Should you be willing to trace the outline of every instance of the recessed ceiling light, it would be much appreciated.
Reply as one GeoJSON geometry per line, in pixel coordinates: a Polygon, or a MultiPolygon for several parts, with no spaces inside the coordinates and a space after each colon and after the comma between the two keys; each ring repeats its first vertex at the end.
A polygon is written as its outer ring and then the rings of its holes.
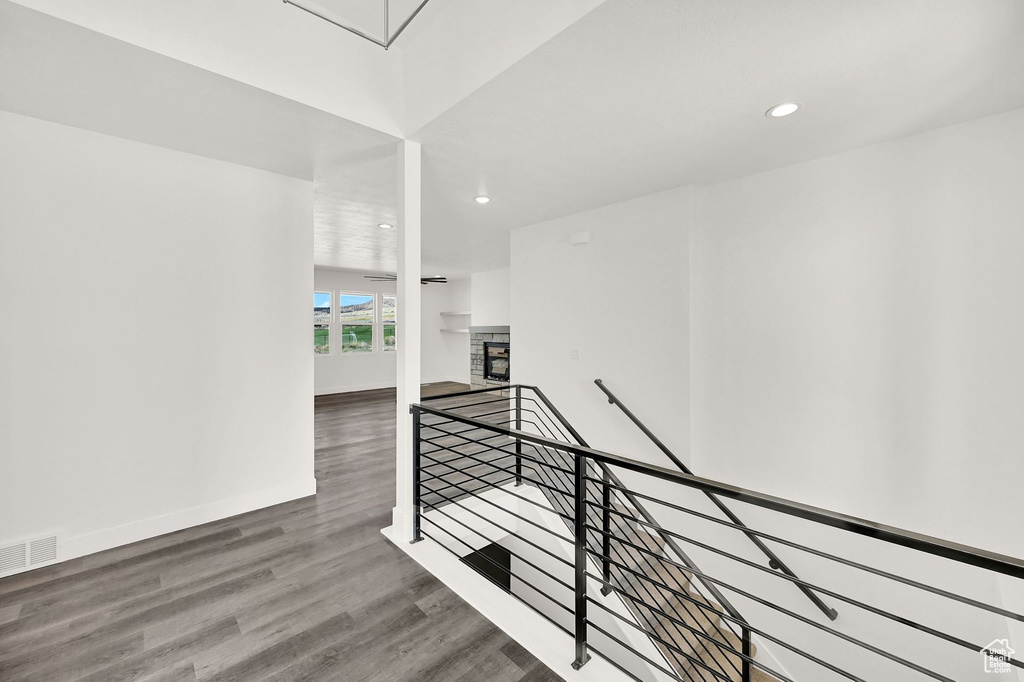
{"type": "Polygon", "coordinates": [[[378,225],[379,228],[386,229],[392,229],[394,225],[385,223],[382,223],[378,225]]]}
{"type": "Polygon", "coordinates": [[[793,114],[799,109],[799,104],[792,102],[787,102],[776,105],[772,107],[766,112],[766,116],[774,118],[784,117],[793,114]]]}
{"type": "Polygon", "coordinates": [[[486,196],[480,196],[476,197],[475,201],[480,204],[485,204],[489,202],[490,198],[486,196]]]}

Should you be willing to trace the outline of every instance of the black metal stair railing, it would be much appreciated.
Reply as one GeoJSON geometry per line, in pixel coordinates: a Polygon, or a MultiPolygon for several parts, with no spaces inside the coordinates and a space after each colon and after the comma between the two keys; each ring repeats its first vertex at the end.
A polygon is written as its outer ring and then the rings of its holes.
{"type": "MultiPolygon", "coordinates": [[[[606,511],[587,509],[588,521],[602,523],[603,540],[595,540],[593,531],[589,531],[587,546],[595,556],[602,556],[603,595],[616,588],[633,587],[634,594],[624,594],[630,609],[649,633],[659,629],[658,615],[671,619],[660,626],[671,639],[693,639],[698,657],[682,652],[671,642],[658,642],[667,650],[668,663],[689,666],[694,680],[727,679],[749,675],[749,662],[721,658],[713,638],[724,630],[731,630],[735,639],[749,647],[749,634],[741,628],[742,617],[725,596],[710,582],[703,587],[734,619],[723,624],[699,605],[679,600],[674,609],[676,618],[662,610],[648,606],[658,598],[659,586],[634,577],[665,572],[657,558],[637,552],[636,543],[644,543],[642,530],[606,511]],[[614,567],[610,551],[612,537],[623,537],[633,542],[616,543],[616,549],[633,568],[640,566],[644,571],[639,573],[629,568],[614,567]],[[678,622],[680,615],[689,622],[678,622]],[[616,573],[617,581],[612,580],[613,569],[616,573]]],[[[517,423],[532,426],[544,435],[587,446],[586,442],[538,388],[528,387],[537,398],[522,395],[523,387],[514,387],[517,423]],[[524,414],[532,416],[535,420],[523,419],[524,414]]],[[[575,536],[573,498],[576,488],[572,457],[541,447],[537,454],[542,460],[559,465],[550,470],[540,469],[546,481],[540,486],[553,506],[561,509],[568,528],[575,536]]],[[[652,523],[653,517],[630,492],[602,485],[603,497],[614,497],[619,505],[631,505],[644,519],[652,523]]],[[[693,564],[673,538],[666,535],[661,540],[687,567],[693,564]]],[[[687,591],[689,578],[669,573],[670,587],[678,591],[687,591]]],[[[597,467],[606,481],[621,485],[621,481],[601,463],[597,467]]],[[[592,496],[598,496],[597,487],[592,481],[587,484],[592,496]]],[[[598,474],[592,465],[588,465],[590,476],[598,474]]],[[[484,412],[483,417],[493,416],[496,412],[484,412]]]]}
{"type": "Polygon", "coordinates": [[[413,407],[415,538],[429,538],[460,557],[497,538],[514,539],[519,550],[509,568],[488,559],[494,570],[516,580],[512,596],[532,607],[575,641],[574,667],[585,665],[592,650],[635,680],[637,662],[669,679],[748,681],[758,672],[784,682],[793,679],[756,653],[753,637],[780,657],[821,672],[800,679],[816,679],[827,672],[837,679],[861,680],[930,679],[956,681],[981,653],[1009,669],[1024,667],[1020,660],[990,649],[979,638],[980,623],[1004,633],[1007,621],[1024,622],[1024,617],[1015,610],[863,560],[840,556],[834,548],[748,526],[730,514],[721,518],[686,505],[684,491],[693,491],[767,514],[809,522],[818,528],[914,553],[923,558],[978,572],[976,579],[1003,576],[1024,580],[1024,561],[773,497],[592,449],[537,387],[515,386],[440,396],[413,407]],[[729,551],[728,544],[697,536],[696,524],[751,539],[779,564],[774,545],[818,562],[872,577],[936,602],[923,611],[893,597],[880,603],[849,588],[808,580],[729,551]],[[874,638],[863,629],[846,631],[829,619],[804,614],[773,588],[787,583],[847,605],[890,627],[914,633],[914,647],[874,638]],[[626,487],[617,471],[675,487],[679,494],[653,494],[651,486],[626,487]],[[971,615],[941,627],[927,618],[948,608],[968,609],[971,615]],[[532,506],[565,522],[557,531],[506,500],[532,506]],[[701,553],[715,570],[702,570],[687,553],[701,553]],[[743,611],[754,621],[738,614],[735,601],[743,602],[743,611]],[[641,647],[637,635],[651,644],[641,647]]]}
{"type": "MultiPolygon", "coordinates": [[[[593,522],[596,516],[601,524],[600,530],[587,523],[575,536],[585,535],[587,548],[601,559],[602,594],[607,595],[613,591],[625,597],[628,607],[649,632],[658,630],[657,610],[668,619],[673,617],[663,610],[650,608],[649,602],[657,600],[658,585],[646,582],[641,576],[646,576],[648,571],[658,573],[658,554],[653,559],[639,550],[643,541],[639,526],[631,527],[629,517],[612,513],[613,498],[625,498],[616,500],[620,509],[629,506],[647,522],[653,524],[654,517],[603,462],[587,466],[590,470],[583,485],[591,497],[602,499],[601,509],[588,509],[580,518],[593,522]],[[615,537],[625,538],[617,547],[622,559],[635,564],[642,561],[642,572],[615,565],[612,548],[615,537]],[[613,580],[613,572],[617,570],[619,581],[613,580]],[[637,588],[631,596],[627,591],[629,587],[637,588]],[[599,472],[601,483],[594,481],[599,472]]],[[[661,645],[669,651],[662,651],[668,663],[674,667],[690,667],[698,679],[708,679],[707,675],[728,679],[732,675],[740,675],[742,679],[749,679],[749,662],[722,658],[715,655],[713,640],[719,626],[711,615],[690,603],[681,600],[677,605],[676,617],[685,617],[690,623],[679,622],[674,618],[664,630],[672,637],[695,637],[698,648],[694,652],[700,657],[687,656],[675,646],[662,640],[661,645]]],[[[547,421],[535,412],[544,435],[554,438],[553,430],[557,430],[564,440],[589,448],[587,443],[538,387],[529,387],[549,414],[547,421]]],[[[736,608],[714,584],[705,583],[704,587],[715,601],[734,619],[726,625],[745,645],[749,645],[749,633],[741,626],[738,632],[732,623],[742,623],[743,619],[736,608]]],[[[659,533],[664,546],[686,567],[697,568],[672,536],[659,533]]],[[[672,574],[670,588],[685,592],[691,577],[672,574]]],[[[572,490],[581,490],[580,482],[574,480],[572,490]]],[[[517,400],[521,401],[522,387],[517,387],[517,400]]],[[[549,454],[558,457],[559,453],[547,449],[549,454]]]]}
{"type": "MultiPolygon", "coordinates": [[[[634,423],[682,473],[693,474],[691,470],[607,387],[601,379],[596,379],[595,383],[606,396],[609,403],[618,407],[630,421],[634,423]]],[[[755,533],[747,533],[747,537],[769,559],[769,567],[795,579],[799,578],[755,533]]],[[[798,581],[793,582],[817,608],[831,620],[835,621],[839,614],[834,608],[830,607],[815,593],[798,581]]],[[[706,492],[707,496],[723,514],[739,529],[747,527],[718,496],[706,492]]]]}
{"type": "MultiPolygon", "coordinates": [[[[587,521],[580,536],[587,537],[587,550],[600,561],[603,595],[615,590],[625,601],[641,626],[630,625],[657,639],[664,659],[650,663],[675,676],[685,663],[690,678],[704,682],[716,679],[749,679],[749,661],[720,656],[722,632],[727,630],[738,644],[736,656],[749,655],[750,637],[741,627],[742,617],[728,599],[710,582],[704,587],[731,619],[723,621],[707,603],[678,599],[674,606],[655,607],[659,597],[666,589],[689,595],[689,576],[666,571],[659,555],[644,554],[636,548],[649,546],[650,533],[608,511],[585,506],[587,521]],[[693,651],[681,651],[676,643],[689,638],[693,651]],[[637,575],[662,575],[659,581],[638,580],[637,575]],[[596,537],[592,524],[602,525],[603,539],[596,537]]],[[[495,389],[437,396],[431,402],[468,398],[453,409],[496,424],[529,427],[553,439],[561,438],[586,447],[586,442],[538,388],[517,386],[510,389],[508,398],[475,399],[482,394],[495,393],[495,389]],[[533,395],[523,395],[524,388],[533,395]]],[[[570,454],[525,443],[534,456],[522,457],[523,440],[515,440],[516,464],[504,481],[522,481],[522,459],[536,476],[528,482],[540,488],[565,523],[572,537],[576,537],[575,516],[575,460],[570,454]]],[[[584,485],[594,499],[614,498],[621,509],[628,505],[646,521],[654,520],[631,493],[589,481],[584,485]]],[[[486,451],[493,446],[495,437],[471,440],[461,434],[449,434],[462,441],[463,449],[477,469],[486,463],[464,446],[476,445],[486,451]]],[[[601,475],[611,483],[622,484],[603,464],[587,464],[586,477],[601,475]]],[[[684,566],[692,563],[673,538],[662,536],[662,545],[672,548],[684,566]]],[[[488,483],[478,474],[466,474],[481,490],[488,483]]],[[[424,444],[441,447],[436,438],[423,438],[424,444]]],[[[454,456],[450,441],[445,449],[454,456]]]]}

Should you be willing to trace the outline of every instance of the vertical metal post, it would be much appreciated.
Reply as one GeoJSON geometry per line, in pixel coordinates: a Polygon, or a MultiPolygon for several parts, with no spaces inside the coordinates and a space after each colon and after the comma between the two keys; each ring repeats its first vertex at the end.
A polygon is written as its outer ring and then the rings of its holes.
{"type": "Polygon", "coordinates": [[[575,507],[574,511],[575,547],[575,659],[571,666],[577,671],[591,658],[587,652],[587,600],[586,567],[587,556],[586,549],[586,482],[585,475],[587,460],[583,455],[575,454],[575,507]]]}
{"type": "Polygon", "coordinates": [[[412,502],[413,522],[413,538],[411,543],[416,543],[422,541],[421,525],[421,414],[419,409],[415,406],[411,408],[413,420],[412,439],[413,437],[412,450],[413,454],[412,461],[413,470],[412,475],[412,484],[413,498],[412,502]]]}
{"type": "MultiPolygon", "coordinates": [[[[522,389],[520,385],[515,385],[515,422],[517,431],[522,431],[522,389]]],[[[515,486],[520,486],[522,483],[522,443],[521,439],[517,437],[516,442],[515,475],[515,486]]]]}
{"type": "Polygon", "coordinates": [[[742,673],[741,678],[742,682],[750,682],[751,678],[751,665],[749,659],[751,656],[751,636],[749,628],[743,627],[741,632],[742,636],[742,652],[744,656],[742,663],[742,673]]]}
{"type": "Polygon", "coordinates": [[[611,547],[611,522],[610,524],[611,491],[608,471],[605,469],[603,477],[602,496],[602,553],[603,557],[602,562],[602,576],[604,584],[601,591],[603,595],[607,596],[611,591],[610,579],[611,563],[610,557],[611,547]]]}

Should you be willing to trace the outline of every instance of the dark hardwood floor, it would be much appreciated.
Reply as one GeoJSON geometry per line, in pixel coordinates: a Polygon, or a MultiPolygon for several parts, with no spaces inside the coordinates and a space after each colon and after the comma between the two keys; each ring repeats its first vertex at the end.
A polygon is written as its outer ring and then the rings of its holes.
{"type": "MultiPolygon", "coordinates": [[[[316,400],[316,459],[317,495],[0,580],[0,677],[1,681],[122,680],[182,681],[201,680],[319,680],[540,682],[560,679],[385,539],[378,530],[390,524],[394,498],[394,390],[322,397],[316,400]]],[[[424,395],[464,388],[453,384],[425,387],[424,395]]]]}

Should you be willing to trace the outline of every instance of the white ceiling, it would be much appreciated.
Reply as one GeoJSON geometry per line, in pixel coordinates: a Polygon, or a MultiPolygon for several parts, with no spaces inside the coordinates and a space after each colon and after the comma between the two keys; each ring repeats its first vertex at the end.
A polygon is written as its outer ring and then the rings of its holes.
{"type": "Polygon", "coordinates": [[[717,182],[1019,107],[1024,107],[1024,3],[1014,0],[770,0],[755,2],[722,2],[718,0],[609,0],[429,123],[415,137],[424,144],[424,256],[436,268],[482,270],[507,265],[509,229],[684,184],[717,182]],[[804,107],[791,118],[771,120],[762,115],[769,106],[794,99],[804,107]],[[472,202],[479,191],[494,198],[486,207],[472,202]]]}
{"type": "MultiPolygon", "coordinates": [[[[398,139],[280,96],[11,3],[0,3],[0,109],[239,164],[312,181],[319,166],[345,158],[348,165],[356,165],[386,147],[392,154],[398,139]]],[[[357,177],[361,169],[355,167],[347,175],[357,177]]]]}
{"type": "Polygon", "coordinates": [[[388,17],[389,35],[393,35],[407,18],[416,10],[422,0],[294,0],[297,4],[314,10],[337,21],[357,29],[373,37],[383,40],[384,34],[385,2],[388,6],[388,17]]]}
{"type": "Polygon", "coordinates": [[[394,270],[395,237],[373,227],[386,219],[394,220],[396,138],[266,91],[14,4],[0,2],[0,109],[307,180],[315,182],[314,259],[321,264],[379,270],[394,270]],[[337,188],[325,195],[324,186],[337,188]]]}
{"type": "Polygon", "coordinates": [[[325,15],[349,25],[377,38],[382,38],[384,33],[383,26],[384,17],[383,0],[295,0],[298,4],[320,12],[325,15]]]}
{"type": "MultiPolygon", "coordinates": [[[[431,107],[444,111],[413,136],[424,144],[424,269],[453,276],[507,266],[510,229],[679,185],[715,182],[1024,106],[1024,4],[1016,0],[774,0],[728,3],[712,0],[607,0],[588,13],[595,0],[576,0],[571,13],[548,20],[543,31],[487,55],[493,75],[458,81],[470,93],[449,92],[431,107]],[[802,110],[788,119],[770,120],[762,115],[769,106],[788,99],[802,102],[802,110]],[[481,192],[494,198],[486,207],[472,201],[481,192]],[[553,21],[575,22],[559,33],[553,21]],[[533,51],[522,46],[549,38],[533,51]]],[[[315,181],[315,262],[320,265],[375,271],[395,270],[395,233],[377,228],[378,222],[395,222],[395,138],[266,91],[0,0],[0,108],[315,181]]],[[[456,50],[436,63],[473,68],[494,39],[486,44],[443,40],[436,50],[456,50]]],[[[338,13],[372,12],[377,0],[318,0],[338,13]]],[[[421,62],[431,47],[413,23],[404,58],[421,62]]],[[[424,30],[450,15],[439,10],[424,17],[424,30]]],[[[487,17],[474,3],[476,25],[487,17]]],[[[337,29],[339,41],[360,40],[337,29]]]]}

